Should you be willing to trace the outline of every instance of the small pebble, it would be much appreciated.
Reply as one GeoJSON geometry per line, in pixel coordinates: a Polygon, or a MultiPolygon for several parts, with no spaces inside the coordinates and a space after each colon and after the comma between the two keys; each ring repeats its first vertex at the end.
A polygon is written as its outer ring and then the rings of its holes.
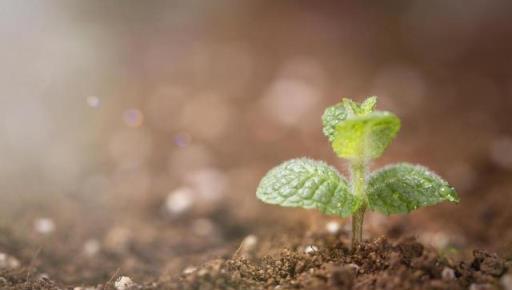
{"type": "Polygon", "coordinates": [[[5,278],[1,277],[0,278],[0,286],[6,286],[8,282],[5,278]]]}
{"type": "Polygon", "coordinates": [[[504,289],[505,290],[512,290],[512,274],[505,274],[505,275],[501,277],[500,282],[504,289]]]}
{"type": "Polygon", "coordinates": [[[198,270],[196,269],[198,268],[191,266],[188,267],[183,270],[183,274],[188,275],[193,273],[198,270]]]}
{"type": "Polygon", "coordinates": [[[34,227],[35,231],[41,234],[46,235],[52,233],[55,229],[55,224],[52,219],[48,218],[38,218],[34,223],[34,227]]]}
{"type": "Polygon", "coordinates": [[[314,245],[309,245],[305,247],[304,252],[307,254],[312,254],[318,251],[318,247],[317,247],[314,245]]]}
{"type": "Polygon", "coordinates": [[[247,235],[249,236],[245,237],[240,246],[240,248],[239,253],[242,255],[247,255],[253,252],[255,249],[258,242],[258,239],[256,235],[247,235]]]}
{"type": "Polygon", "coordinates": [[[19,267],[20,265],[20,264],[19,260],[14,257],[11,256],[0,252],[0,269],[14,269],[19,267]]]}
{"type": "Polygon", "coordinates": [[[115,281],[114,285],[117,290],[127,290],[135,286],[135,284],[130,277],[125,276],[121,276],[115,281]]]}
{"type": "Polygon", "coordinates": [[[442,278],[445,280],[451,280],[455,278],[455,274],[454,270],[448,267],[445,267],[442,271],[442,278]]]}
{"type": "Polygon", "coordinates": [[[191,188],[187,187],[180,187],[169,193],[165,202],[165,207],[168,212],[172,215],[179,215],[184,213],[191,208],[195,201],[195,192],[191,188]]]}
{"type": "Polygon", "coordinates": [[[339,223],[335,221],[331,221],[327,223],[325,227],[326,227],[327,232],[329,232],[331,234],[337,234],[340,230],[341,227],[339,223]]]}
{"type": "Polygon", "coordinates": [[[199,276],[206,276],[204,275],[208,274],[208,269],[204,268],[203,268],[199,270],[198,273],[199,276]]]}

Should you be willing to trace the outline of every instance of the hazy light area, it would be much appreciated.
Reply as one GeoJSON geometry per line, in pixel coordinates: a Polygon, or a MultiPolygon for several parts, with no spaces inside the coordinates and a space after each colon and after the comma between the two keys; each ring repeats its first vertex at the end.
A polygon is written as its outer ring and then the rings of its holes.
{"type": "MultiPolygon", "coordinates": [[[[117,5],[113,2],[5,1],[1,4],[0,31],[4,44],[0,48],[1,67],[0,122],[2,132],[0,172],[3,206],[10,200],[17,205],[49,195],[67,195],[88,192],[91,183],[100,184],[106,195],[125,187],[142,190],[138,194],[149,194],[155,190],[165,192],[174,189],[155,186],[155,175],[167,176],[170,184],[178,184],[188,171],[216,165],[225,171],[232,167],[253,166],[260,153],[268,150],[268,142],[285,142],[284,134],[295,135],[302,140],[318,138],[318,118],[323,106],[343,96],[379,95],[383,106],[413,120],[405,129],[403,141],[413,148],[401,153],[407,154],[436,141],[425,139],[425,135],[412,135],[411,127],[426,131],[425,123],[434,118],[433,128],[464,102],[465,112],[485,118],[502,101],[508,102],[510,92],[502,92],[501,81],[477,67],[486,67],[486,48],[480,46],[486,38],[492,39],[493,35],[482,36],[482,32],[503,24],[502,4],[482,5],[477,1],[465,2],[463,11],[455,2],[434,1],[430,2],[414,1],[400,8],[392,17],[377,8],[365,9],[364,4],[343,6],[330,12],[326,7],[288,8],[286,4],[221,2],[209,5],[195,1],[176,3],[157,1],[150,4],[132,1],[117,5]],[[398,29],[380,37],[378,23],[388,18],[398,29]],[[495,93],[482,108],[476,105],[480,96],[470,92],[495,93]],[[456,64],[464,61],[475,69],[460,69],[456,64]],[[286,11],[285,15],[264,12],[274,5],[275,11],[286,11]],[[225,160],[227,151],[234,154],[232,159],[225,160]]],[[[508,150],[506,136],[496,141],[479,138],[452,157],[461,159],[487,148],[492,156],[508,150]]],[[[491,119],[480,123],[479,132],[491,139],[496,127],[491,119]]],[[[449,134],[465,124],[462,119],[443,129],[449,134]]],[[[292,151],[316,154],[297,144],[292,151]]],[[[305,146],[318,145],[313,141],[306,141],[305,146]]],[[[509,161],[497,161],[507,166],[509,161]]]]}

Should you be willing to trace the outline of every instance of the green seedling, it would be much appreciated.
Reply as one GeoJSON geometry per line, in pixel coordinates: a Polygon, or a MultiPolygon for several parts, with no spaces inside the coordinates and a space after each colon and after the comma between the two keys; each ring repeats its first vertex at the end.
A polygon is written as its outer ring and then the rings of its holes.
{"type": "Polygon", "coordinates": [[[326,109],[322,117],[323,125],[323,132],[331,144],[333,150],[339,157],[347,160],[350,168],[350,182],[334,168],[321,161],[317,161],[306,158],[293,159],[285,162],[269,171],[260,182],[256,194],[259,199],[267,203],[288,207],[314,208],[325,214],[345,217],[352,216],[352,247],[362,242],[362,230],[365,212],[369,210],[380,212],[386,215],[407,213],[418,208],[435,204],[444,201],[458,202],[459,198],[454,188],[436,174],[423,166],[406,163],[391,164],[373,172],[368,171],[370,162],[382,155],[400,129],[400,119],[392,113],[384,111],[375,111],[377,97],[370,97],[360,104],[348,99],[326,109]]]}

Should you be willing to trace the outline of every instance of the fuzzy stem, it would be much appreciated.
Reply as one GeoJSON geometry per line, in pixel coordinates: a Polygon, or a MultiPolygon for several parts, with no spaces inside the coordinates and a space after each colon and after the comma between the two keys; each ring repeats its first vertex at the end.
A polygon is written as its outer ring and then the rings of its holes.
{"type": "Polygon", "coordinates": [[[352,216],[352,248],[354,249],[357,245],[361,243],[363,238],[363,227],[364,217],[366,209],[366,206],[361,206],[352,216]]]}
{"type": "Polygon", "coordinates": [[[353,213],[352,218],[352,248],[354,249],[357,245],[361,243],[363,239],[363,229],[364,217],[367,206],[366,185],[366,174],[368,169],[366,162],[352,162],[351,167],[351,171],[352,193],[356,196],[360,196],[362,201],[357,210],[353,213]]]}

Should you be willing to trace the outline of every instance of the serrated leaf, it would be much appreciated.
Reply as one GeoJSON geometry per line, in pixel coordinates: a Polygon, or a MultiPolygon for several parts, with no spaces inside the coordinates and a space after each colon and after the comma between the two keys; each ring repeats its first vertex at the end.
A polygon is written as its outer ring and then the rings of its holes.
{"type": "Polygon", "coordinates": [[[343,98],[342,102],[347,112],[347,117],[349,118],[351,117],[360,115],[360,105],[356,102],[352,100],[347,98],[343,98]]]}
{"type": "Polygon", "coordinates": [[[344,217],[351,215],[355,209],[359,206],[360,199],[355,197],[350,193],[347,181],[335,169],[321,161],[317,161],[305,158],[300,158],[287,161],[269,171],[263,178],[258,187],[256,195],[261,200],[267,203],[290,207],[315,208],[326,214],[337,215],[344,217]]]}
{"type": "Polygon", "coordinates": [[[374,96],[367,98],[360,106],[360,114],[363,115],[373,112],[376,106],[377,102],[377,97],[375,96],[374,96]]]}
{"type": "Polygon", "coordinates": [[[337,125],[348,118],[365,115],[371,113],[375,108],[377,101],[377,97],[369,97],[364,101],[360,104],[351,100],[352,99],[344,98],[341,102],[327,108],[324,112],[322,117],[323,127],[323,132],[326,137],[328,137],[329,141],[333,141],[337,125]]]}
{"type": "Polygon", "coordinates": [[[347,112],[343,103],[341,102],[333,106],[328,107],[324,112],[322,118],[323,128],[323,132],[330,142],[334,141],[334,136],[336,131],[335,129],[337,125],[341,122],[347,118],[347,112]]]}
{"type": "Polygon", "coordinates": [[[336,130],[332,144],[333,149],[339,157],[350,159],[359,159],[370,160],[379,157],[389,145],[396,135],[400,127],[400,120],[394,114],[387,112],[382,112],[376,111],[363,116],[347,119],[337,125],[336,130]]]}
{"type": "Polygon", "coordinates": [[[443,201],[458,202],[459,198],[453,187],[436,174],[422,166],[402,163],[385,167],[373,173],[369,178],[367,189],[369,207],[372,209],[388,215],[393,214],[406,213],[418,208],[435,204],[443,201]]]}

